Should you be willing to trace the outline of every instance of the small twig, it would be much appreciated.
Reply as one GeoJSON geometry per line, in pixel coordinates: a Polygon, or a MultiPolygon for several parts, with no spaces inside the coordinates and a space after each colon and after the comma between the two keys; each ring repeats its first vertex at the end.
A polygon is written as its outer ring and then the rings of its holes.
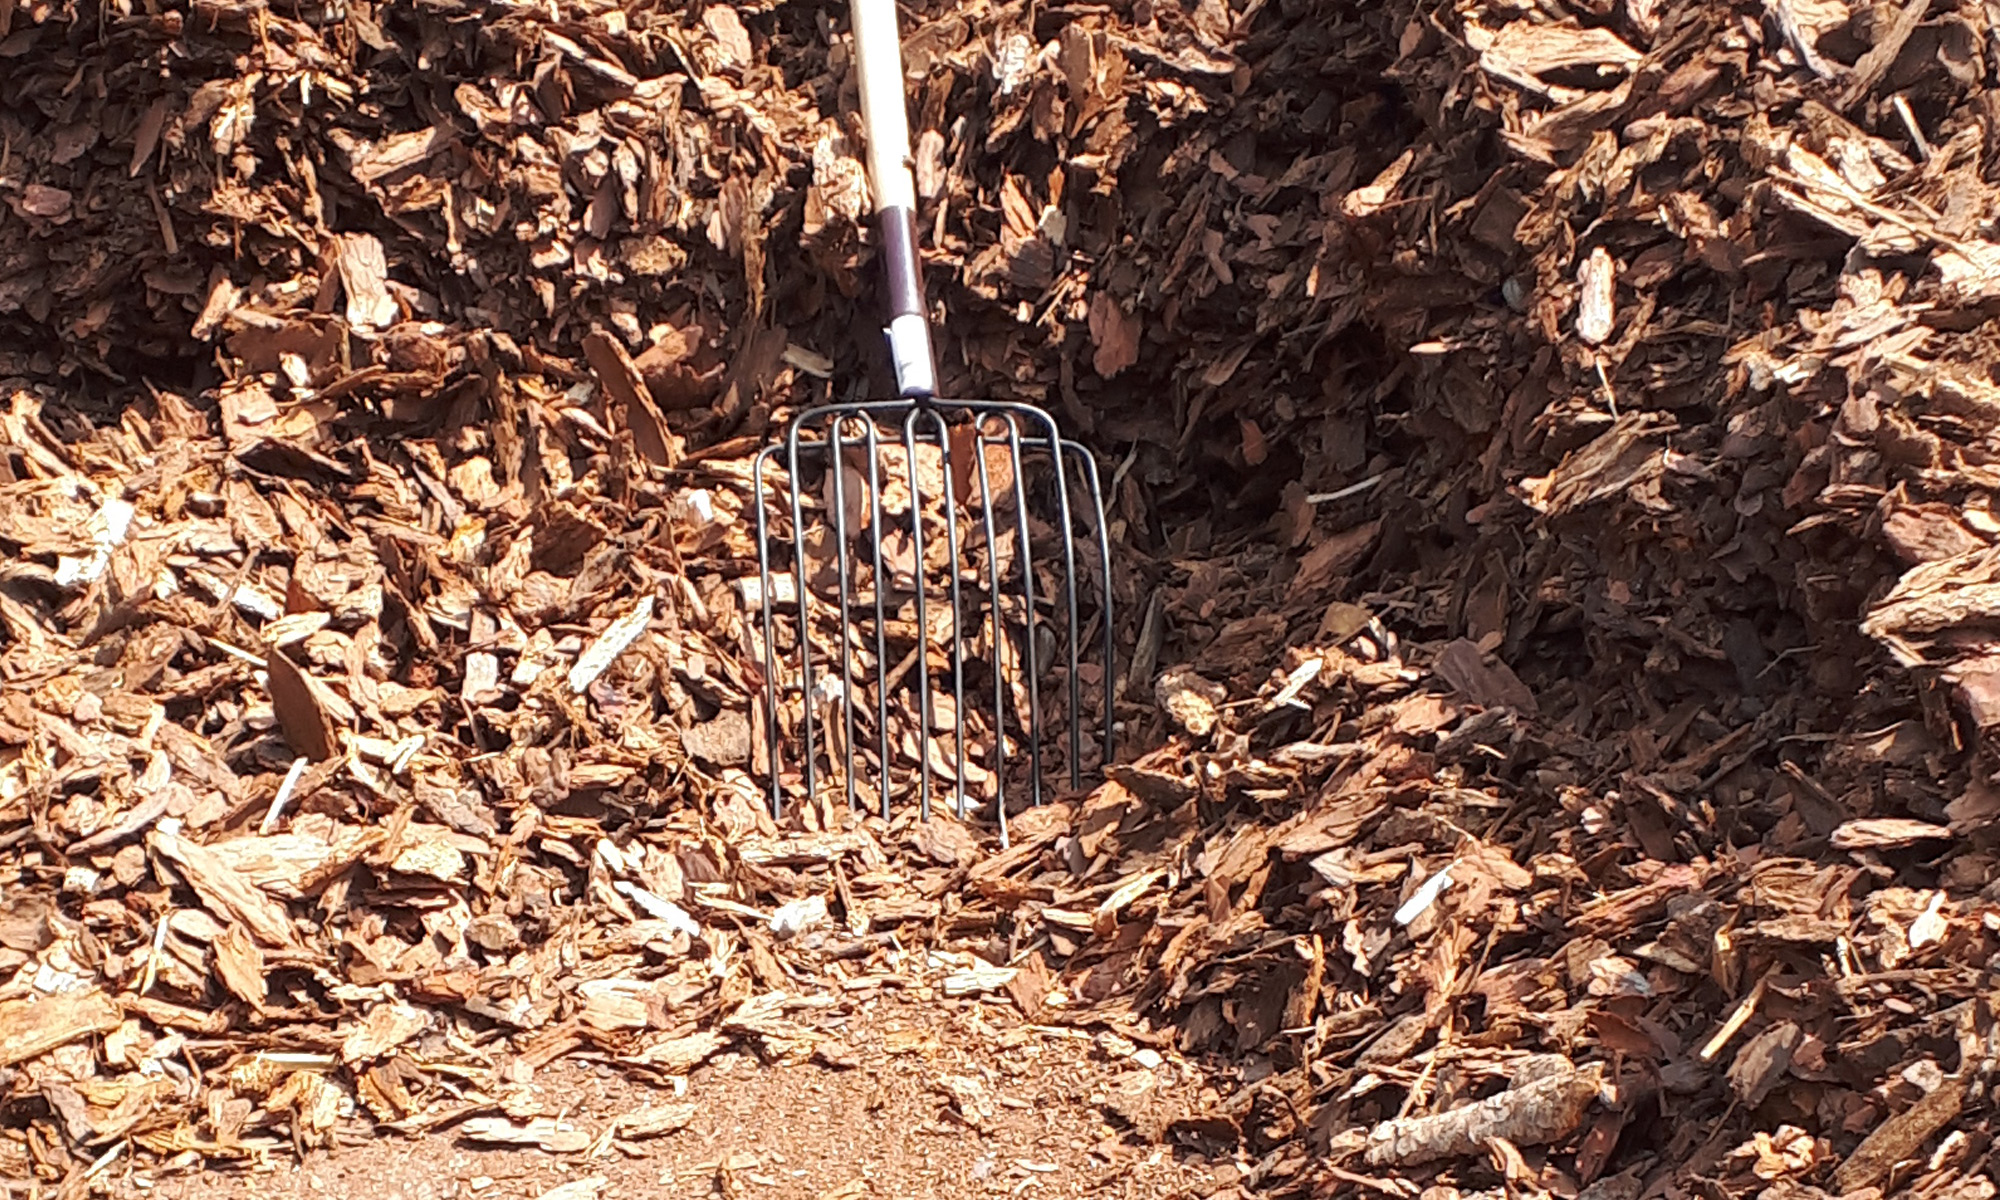
{"type": "Polygon", "coordinates": [[[307,759],[302,755],[294,759],[259,828],[259,834],[267,836],[275,830],[289,801],[308,765],[307,759]]]}
{"type": "Polygon", "coordinates": [[[1736,1008],[1701,1050],[1698,1056],[1704,1061],[1712,1061],[1754,1014],[1776,969],[1775,967],[1760,977],[1751,990],[1738,1004],[1736,1008]]]}
{"type": "Polygon", "coordinates": [[[197,631],[213,639],[222,618],[232,605],[238,592],[247,580],[263,549],[253,545],[246,554],[243,562],[223,589],[221,598],[213,607],[198,618],[193,627],[197,631]]]}
{"type": "Polygon", "coordinates": [[[1382,472],[1359,482],[1331,492],[1309,494],[1306,498],[1306,503],[1315,505],[1334,502],[1360,494],[1377,486],[1387,477],[1388,472],[1382,472]]]}
{"type": "Polygon", "coordinates": [[[1901,92],[1892,97],[1892,104],[1916,147],[1919,160],[1927,162],[1932,156],[1933,151],[1918,125],[1913,112],[1906,98],[1901,92]]]}

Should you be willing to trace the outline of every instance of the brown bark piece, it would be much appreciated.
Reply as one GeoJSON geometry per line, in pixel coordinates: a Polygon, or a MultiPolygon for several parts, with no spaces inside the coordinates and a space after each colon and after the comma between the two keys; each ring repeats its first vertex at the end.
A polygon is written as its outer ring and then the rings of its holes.
{"type": "Polygon", "coordinates": [[[212,850],[177,834],[155,829],[148,837],[148,847],[177,867],[202,900],[221,916],[241,922],[263,945],[290,950],[303,949],[285,908],[228,867],[212,850]]]}
{"type": "Polygon", "coordinates": [[[1129,312],[1109,293],[1100,291],[1092,298],[1089,308],[1089,327],[1094,347],[1093,368],[1101,377],[1110,378],[1138,362],[1141,324],[1137,316],[1129,312]]]}
{"type": "Polygon", "coordinates": [[[1443,648],[1435,665],[1438,675],[1473,703],[1485,706],[1509,706],[1532,716],[1538,711],[1534,695],[1513,671],[1504,662],[1490,661],[1475,643],[1465,639],[1457,639],[1443,648]]]}
{"type": "Polygon", "coordinates": [[[264,1009],[268,989],[263,956],[253,940],[241,925],[230,923],[213,943],[217,975],[229,991],[257,1011],[264,1009]]]}
{"type": "Polygon", "coordinates": [[[594,331],[583,339],[583,348],[599,386],[616,405],[626,426],[631,430],[636,449],[649,461],[663,467],[673,468],[679,461],[679,442],[669,430],[644,378],[623,345],[613,336],[603,331],[594,331]]]}
{"type": "Polygon", "coordinates": [[[272,704],[287,742],[299,753],[316,762],[328,760],[336,754],[338,748],[334,724],[315,682],[282,650],[273,647],[267,656],[268,674],[272,704]]]}
{"type": "Polygon", "coordinates": [[[1745,1107],[1754,1108],[1762,1102],[1791,1065],[1793,1055],[1803,1040],[1803,1031],[1794,1022],[1784,1021],[1775,1024],[1744,1044],[1730,1067],[1728,1079],[1745,1107]]]}
{"type": "Polygon", "coordinates": [[[1878,32],[1876,40],[1854,65],[1838,102],[1841,109],[1849,109],[1872,91],[1892,65],[1911,35],[1930,7],[1929,0],[1908,0],[1901,9],[1895,11],[1893,20],[1885,27],[1877,25],[1878,32]]]}
{"type": "Polygon", "coordinates": [[[117,1028],[122,1018],[119,1008],[102,990],[94,989],[40,996],[32,999],[0,1002],[0,1069],[24,1062],[80,1039],[117,1028]]]}
{"type": "Polygon", "coordinates": [[[346,298],[345,315],[351,325],[373,329],[386,329],[400,318],[400,308],[387,289],[388,271],[383,245],[373,234],[352,233],[343,236],[339,244],[338,272],[346,298]]]}
{"type": "Polygon", "coordinates": [[[1957,1118],[1964,1105],[1966,1086],[1964,1078],[1949,1076],[1909,1108],[1876,1126],[1834,1172],[1833,1183],[1843,1195],[1877,1184],[1886,1178],[1896,1164],[1914,1155],[1923,1144],[1957,1118]]]}

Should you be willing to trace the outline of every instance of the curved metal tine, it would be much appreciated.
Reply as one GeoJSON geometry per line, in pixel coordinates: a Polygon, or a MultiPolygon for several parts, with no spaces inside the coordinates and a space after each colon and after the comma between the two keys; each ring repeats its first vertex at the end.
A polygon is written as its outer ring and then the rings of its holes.
{"type": "Polygon", "coordinates": [[[814,711],[811,658],[808,571],[799,466],[800,445],[799,432],[810,413],[800,413],[788,426],[785,443],[789,476],[788,485],[794,543],[795,590],[799,621],[797,633],[802,703],[802,756],[805,803],[812,804],[817,794],[814,737],[814,711]]]}
{"type": "Polygon", "coordinates": [[[836,622],[836,653],[838,657],[841,688],[839,699],[843,720],[844,739],[840,751],[845,792],[850,810],[859,806],[854,768],[856,756],[852,669],[853,648],[849,639],[849,614],[853,605],[851,586],[845,487],[846,479],[844,452],[847,445],[846,422],[854,418],[845,413],[836,413],[832,418],[829,433],[829,471],[832,482],[833,536],[837,575],[838,614],[836,622]]]}
{"type": "MultiPolygon", "coordinates": [[[[902,431],[911,508],[911,532],[915,566],[913,576],[917,630],[918,722],[918,774],[920,797],[920,815],[925,821],[930,818],[932,788],[929,758],[931,731],[931,709],[927,603],[924,575],[924,543],[922,527],[922,497],[918,480],[915,429],[918,418],[927,413],[937,420],[936,414],[929,409],[912,409],[905,417],[902,431]]],[[[878,555],[878,594],[882,585],[878,555]]],[[[885,780],[887,774],[885,750],[885,780]]]]}
{"type": "Polygon", "coordinates": [[[997,815],[1002,849],[1009,847],[1009,836],[1006,815],[1006,675],[1004,665],[1006,639],[1001,612],[997,539],[993,517],[990,474],[985,453],[985,436],[981,430],[982,415],[976,411],[972,412],[974,457],[981,492],[981,513],[986,542],[988,569],[989,619],[991,628],[994,683],[994,770],[997,815]]]}
{"type": "Polygon", "coordinates": [[[889,673],[886,640],[885,583],[882,545],[883,521],[879,456],[878,422],[872,417],[864,418],[866,447],[868,458],[867,483],[870,493],[870,504],[868,532],[872,555],[877,688],[878,746],[881,762],[879,809],[884,822],[889,820],[892,784],[888,711],[889,673]]]}
{"type": "MultiPolygon", "coordinates": [[[[1029,538],[1027,487],[1021,454],[1020,429],[1012,413],[998,413],[1008,432],[998,441],[1007,449],[1012,476],[1016,517],[1016,560],[1022,575],[1024,606],[1023,644],[1021,650],[1029,699],[1029,715],[1025,733],[1031,761],[1030,787],[1031,803],[1038,806],[1043,802],[1041,734],[1043,730],[1041,713],[1039,667],[1035,633],[1035,604],[1033,558],[1029,538]]],[[[1000,626],[996,610],[996,633],[1000,626]]]]}
{"type": "Polygon", "coordinates": [[[1103,725],[1103,766],[1113,762],[1115,709],[1114,694],[1116,684],[1112,584],[1107,522],[1097,462],[1088,450],[1078,443],[1065,441],[1062,446],[1082,463],[1082,480],[1090,501],[1087,511],[1091,514],[1100,570],[1103,647],[1104,714],[1103,725]]]}
{"type": "Polygon", "coordinates": [[[755,511],[762,633],[763,637],[762,657],[766,678],[766,720],[769,743],[770,805],[772,820],[782,818],[782,741],[778,711],[778,652],[774,635],[774,611],[776,600],[771,567],[768,522],[765,499],[765,472],[769,461],[776,458],[777,445],[761,449],[753,462],[753,507],[755,511]]]}
{"type": "MultiPolygon", "coordinates": [[[[1024,405],[1028,409],[1027,416],[1039,424],[1052,460],[1055,494],[1057,498],[1060,535],[1065,570],[1064,579],[1065,603],[1068,630],[1069,720],[1069,784],[1072,789],[1081,787],[1081,690],[1078,668],[1080,664],[1080,631],[1074,537],[1067,476],[1063,466],[1063,449],[1075,443],[1065,443],[1052,418],[1039,409],[1024,405]]],[[[1029,631],[1032,642],[1034,616],[1030,607],[1029,631]]],[[[1025,531],[1025,507],[1022,526],[1025,531]]]]}
{"type": "Polygon", "coordinates": [[[948,592],[951,609],[951,648],[947,665],[952,674],[954,707],[953,718],[953,737],[956,792],[954,798],[955,815],[962,821],[966,815],[967,795],[967,751],[964,684],[964,634],[962,622],[961,563],[957,518],[959,514],[952,466],[949,430],[942,416],[932,409],[930,413],[937,433],[940,456],[942,489],[940,508],[943,515],[947,540],[948,592]]]}

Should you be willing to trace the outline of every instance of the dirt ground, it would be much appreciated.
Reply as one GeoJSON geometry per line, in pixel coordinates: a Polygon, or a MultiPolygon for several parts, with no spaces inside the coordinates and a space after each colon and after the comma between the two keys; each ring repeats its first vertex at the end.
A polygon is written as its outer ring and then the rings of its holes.
{"type": "Polygon", "coordinates": [[[344,1144],[237,1170],[111,1169],[112,1196],[179,1200],[316,1200],[321,1197],[368,1197],[372,1200],[509,1200],[557,1195],[566,1200],[647,1196],[808,1198],[1021,1196],[1133,1198],[1205,1193],[1219,1179],[1234,1178],[1235,1166],[1136,1142],[1102,1107],[1107,1094],[1143,1075],[1163,1093],[1197,1091],[1200,1080],[1186,1064],[1171,1060],[1151,1068],[1108,1055],[1098,1041],[1072,1030],[1029,1024],[1007,1005],[962,1002],[922,1003],[890,992],[819,1025],[852,1047],[854,1065],[836,1069],[818,1060],[765,1065],[737,1052],[722,1054],[687,1077],[684,1089],[633,1082],[605,1066],[565,1060],[536,1075],[531,1087],[565,1112],[566,1124],[595,1134],[617,1114],[664,1101],[696,1101],[692,1124],[662,1137],[570,1154],[471,1147],[447,1130],[411,1136],[378,1136],[350,1128],[344,1144]],[[939,1082],[949,1076],[977,1080],[989,1101],[975,1126],[939,1082]]]}

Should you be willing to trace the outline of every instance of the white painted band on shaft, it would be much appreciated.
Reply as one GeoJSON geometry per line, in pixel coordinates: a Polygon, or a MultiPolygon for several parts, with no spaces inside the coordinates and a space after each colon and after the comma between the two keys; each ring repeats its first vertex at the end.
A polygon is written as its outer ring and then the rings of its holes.
{"type": "Polygon", "coordinates": [[[905,396],[936,394],[928,325],[923,314],[906,314],[895,317],[888,327],[888,336],[900,394],[905,396]]]}
{"type": "Polygon", "coordinates": [[[852,0],[851,9],[869,175],[875,212],[893,206],[916,209],[914,179],[909,164],[910,144],[895,0],[852,0]]]}

